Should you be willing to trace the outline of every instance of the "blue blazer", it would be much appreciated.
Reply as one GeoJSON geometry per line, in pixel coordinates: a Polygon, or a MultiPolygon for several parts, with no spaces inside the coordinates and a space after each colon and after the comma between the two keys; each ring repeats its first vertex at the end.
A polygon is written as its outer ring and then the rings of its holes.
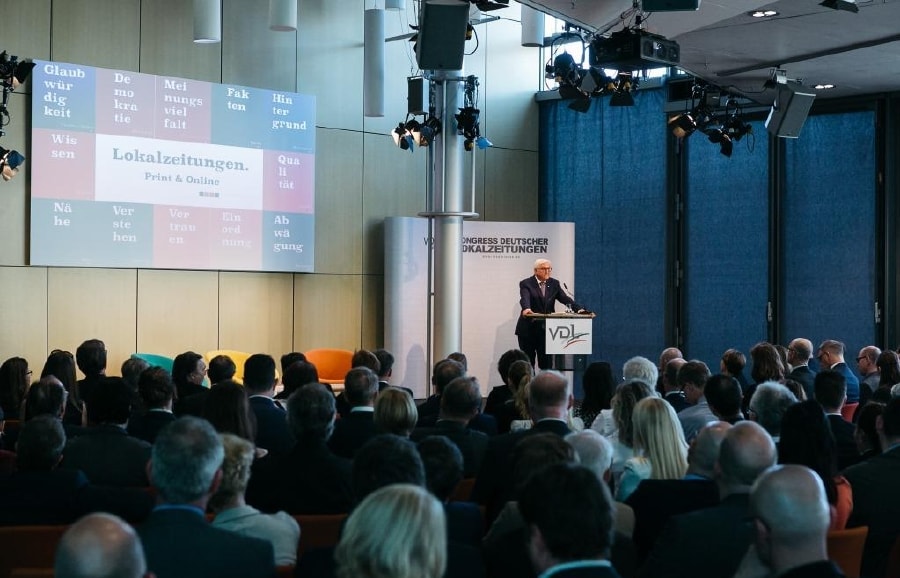
{"type": "MultiPolygon", "coordinates": [[[[522,280],[519,284],[520,294],[520,305],[522,310],[530,309],[535,313],[553,313],[556,301],[569,306],[574,310],[584,309],[581,305],[577,304],[569,295],[564,292],[558,280],[549,277],[545,284],[545,293],[542,298],[536,277],[532,276],[522,280]]],[[[517,323],[515,335],[524,335],[528,333],[533,321],[520,315],[517,323]]]]}

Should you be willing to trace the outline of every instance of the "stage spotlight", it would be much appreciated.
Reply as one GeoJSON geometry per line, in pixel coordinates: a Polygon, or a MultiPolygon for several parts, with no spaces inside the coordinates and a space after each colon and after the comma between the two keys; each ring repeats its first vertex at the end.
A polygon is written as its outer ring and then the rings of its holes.
{"type": "Polygon", "coordinates": [[[464,148],[467,152],[475,149],[475,142],[480,136],[480,126],[479,121],[480,111],[479,109],[467,106],[459,109],[459,113],[454,116],[457,122],[457,134],[465,137],[464,148]]]}
{"type": "Polygon", "coordinates": [[[437,135],[441,133],[442,127],[440,121],[437,117],[431,116],[424,121],[418,128],[410,131],[416,144],[421,147],[425,147],[429,146],[437,135]]]}
{"type": "Polygon", "coordinates": [[[8,181],[15,177],[19,170],[19,166],[25,161],[25,157],[17,151],[13,150],[8,150],[0,146],[0,169],[3,181],[8,181]]]}
{"type": "Polygon", "coordinates": [[[720,153],[727,157],[731,157],[733,150],[733,143],[731,137],[721,129],[716,128],[706,132],[709,141],[720,145],[720,153]]]}
{"type": "Polygon", "coordinates": [[[404,122],[400,122],[396,128],[392,131],[391,135],[395,145],[404,150],[409,150],[410,152],[414,152],[414,142],[413,137],[408,131],[404,122]]]}
{"type": "Polygon", "coordinates": [[[723,127],[724,132],[734,141],[739,141],[747,134],[752,133],[752,126],[749,124],[744,122],[735,114],[726,119],[726,121],[723,127]]]}
{"type": "Polygon", "coordinates": [[[478,136],[475,140],[475,144],[478,149],[482,150],[493,147],[493,143],[483,136],[478,136]]]}
{"type": "Polygon", "coordinates": [[[31,72],[35,65],[32,61],[19,61],[17,56],[8,54],[6,50],[0,54],[0,79],[2,79],[4,86],[8,83],[11,90],[17,89],[19,85],[23,84],[31,72]]]}
{"type": "Polygon", "coordinates": [[[675,137],[681,139],[688,137],[697,129],[697,124],[691,113],[685,112],[670,119],[667,124],[670,130],[675,137]]]}
{"type": "Polygon", "coordinates": [[[632,95],[632,90],[636,88],[637,82],[631,71],[619,71],[615,81],[615,89],[612,94],[610,101],[610,106],[615,107],[629,107],[634,105],[634,99],[632,95]]]}
{"type": "Polygon", "coordinates": [[[563,52],[554,59],[553,72],[556,82],[561,86],[566,85],[575,87],[579,85],[581,81],[581,75],[572,55],[567,52],[563,52]]]}

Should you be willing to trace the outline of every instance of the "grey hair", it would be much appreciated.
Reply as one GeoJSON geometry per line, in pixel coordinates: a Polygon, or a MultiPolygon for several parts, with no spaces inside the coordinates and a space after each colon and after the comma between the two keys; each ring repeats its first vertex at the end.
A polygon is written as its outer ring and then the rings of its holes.
{"type": "Polygon", "coordinates": [[[636,380],[641,381],[655,389],[658,379],[658,369],[654,363],[645,357],[637,356],[626,361],[623,367],[623,378],[625,382],[636,380]]]}
{"type": "Polygon", "coordinates": [[[220,438],[211,424],[203,419],[187,416],[178,419],[161,430],[152,448],[151,475],[153,485],[166,502],[176,504],[185,504],[197,500],[209,491],[217,471],[223,463],[224,451],[220,438]]]}

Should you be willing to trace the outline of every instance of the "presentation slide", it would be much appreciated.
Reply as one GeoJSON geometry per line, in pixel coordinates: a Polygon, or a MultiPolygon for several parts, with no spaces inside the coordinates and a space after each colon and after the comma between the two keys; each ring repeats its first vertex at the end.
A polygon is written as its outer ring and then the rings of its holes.
{"type": "Polygon", "coordinates": [[[33,72],[31,172],[32,184],[30,261],[32,265],[257,271],[314,272],[315,100],[313,96],[83,66],[58,62],[37,61],[33,72]]]}

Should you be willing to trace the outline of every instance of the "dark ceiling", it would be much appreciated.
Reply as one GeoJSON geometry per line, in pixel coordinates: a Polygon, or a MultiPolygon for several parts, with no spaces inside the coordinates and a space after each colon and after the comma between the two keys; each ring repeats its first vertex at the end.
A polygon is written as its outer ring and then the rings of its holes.
{"type": "MultiPolygon", "coordinates": [[[[834,84],[834,89],[817,91],[817,98],[825,99],[900,91],[900,0],[858,0],[858,13],[821,6],[818,0],[782,0],[775,2],[752,0],[702,0],[699,10],[687,12],[651,12],[645,24],[646,30],[677,41],[681,49],[681,67],[711,83],[741,94],[763,104],[771,104],[775,90],[766,90],[763,86],[775,67],[785,70],[787,78],[799,80],[809,88],[819,84],[834,84]],[[775,17],[755,18],[748,13],[759,9],[779,12],[775,17]]],[[[591,32],[612,32],[623,28],[622,16],[632,8],[632,0],[519,0],[524,4],[572,23],[591,32]]]]}

